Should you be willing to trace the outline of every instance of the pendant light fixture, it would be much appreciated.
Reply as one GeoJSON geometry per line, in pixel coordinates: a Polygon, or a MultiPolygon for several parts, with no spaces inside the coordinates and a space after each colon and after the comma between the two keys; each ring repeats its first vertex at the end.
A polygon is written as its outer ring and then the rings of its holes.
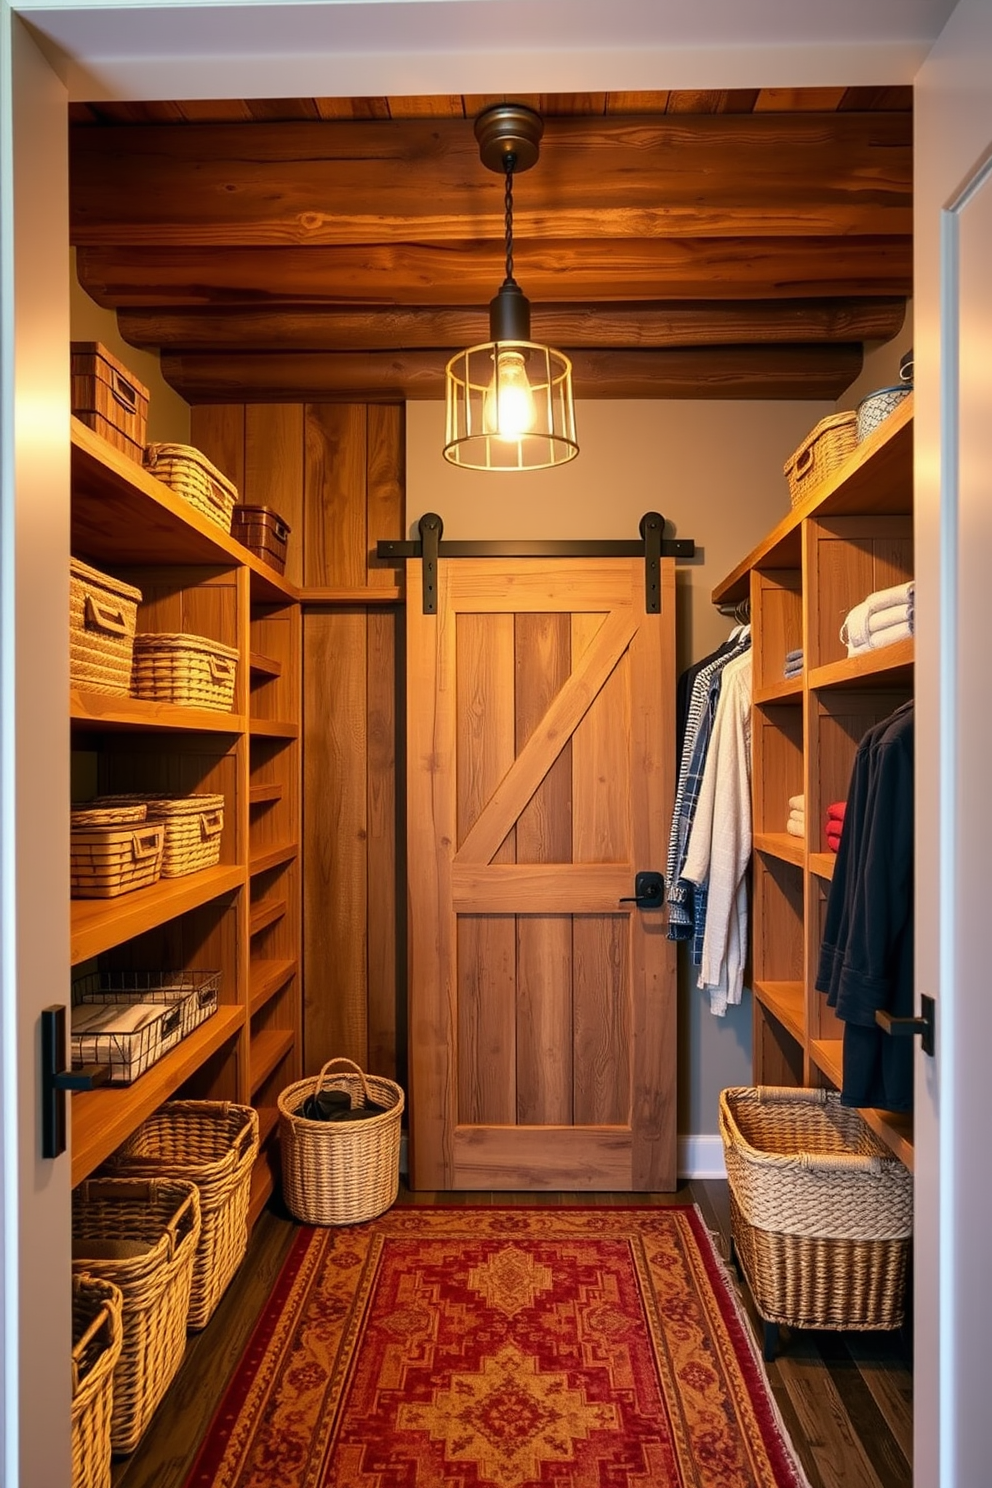
{"type": "Polygon", "coordinates": [[[443,455],[453,465],[478,470],[536,470],[566,463],[577,455],[571,361],[565,354],[531,340],[530,304],[513,277],[513,176],[534,166],[544,125],[538,113],[520,104],[500,104],[483,111],[474,123],[482,164],[505,177],[505,280],[490,304],[490,340],[462,351],[448,361],[446,372],[446,437],[443,455]]]}

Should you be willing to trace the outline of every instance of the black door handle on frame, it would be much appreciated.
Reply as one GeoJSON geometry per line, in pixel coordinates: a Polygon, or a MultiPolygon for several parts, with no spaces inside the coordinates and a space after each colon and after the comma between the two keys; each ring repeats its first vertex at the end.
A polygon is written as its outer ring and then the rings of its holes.
{"type": "Polygon", "coordinates": [[[621,898],[618,903],[634,902],[638,908],[645,909],[660,908],[664,905],[665,885],[663,874],[655,871],[647,870],[639,872],[635,875],[635,895],[621,898]]]}

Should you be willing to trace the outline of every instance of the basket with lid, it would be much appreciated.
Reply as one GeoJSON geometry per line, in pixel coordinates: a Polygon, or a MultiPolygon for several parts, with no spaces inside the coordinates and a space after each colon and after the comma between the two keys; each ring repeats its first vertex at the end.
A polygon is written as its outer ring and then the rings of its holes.
{"type": "Polygon", "coordinates": [[[72,1249],[74,1274],[86,1273],[112,1283],[121,1292],[122,1350],[114,1372],[111,1441],[115,1454],[133,1451],[181,1363],[186,1343],[186,1325],[194,1259],[200,1231],[199,1194],[194,1183],[174,1178],[133,1179],[88,1179],[74,1189],[72,1199],[72,1249]]]}
{"type": "Polygon", "coordinates": [[[132,690],[135,696],[151,701],[172,703],[182,706],[228,712],[232,710],[237,672],[238,650],[199,635],[174,633],[143,633],[135,636],[132,673],[132,690]]]}
{"type": "Polygon", "coordinates": [[[171,488],[203,516],[226,531],[230,532],[232,515],[238,496],[237,486],[195,447],[171,442],[156,442],[148,445],[144,454],[145,465],[153,475],[171,488]]]}
{"type": "Polygon", "coordinates": [[[285,1201],[294,1216],[305,1223],[331,1226],[357,1224],[381,1214],[395,1202],[399,1185],[400,1128],[405,1099],[400,1085],[383,1077],[368,1075],[350,1060],[339,1058],[328,1061],[317,1076],[295,1082],[282,1091],[278,1098],[280,1146],[285,1201]],[[349,1111],[377,1109],[376,1114],[361,1119],[329,1120],[312,1119],[302,1114],[304,1104],[327,1090],[346,1094],[349,1111]],[[348,1068],[330,1073],[335,1064],[348,1068]]]}
{"type": "Polygon", "coordinates": [[[181,797],[155,792],[137,793],[98,795],[91,804],[94,809],[101,807],[109,809],[133,807],[143,809],[147,821],[163,828],[163,846],[161,872],[163,878],[179,877],[213,866],[219,861],[224,823],[224,795],[217,793],[200,792],[181,797]]]}
{"type": "Polygon", "coordinates": [[[760,1315],[768,1323],[820,1329],[881,1330],[898,1328],[903,1322],[913,1204],[912,1176],[875,1135],[857,1110],[842,1106],[837,1092],[804,1088],[736,1087],[721,1092],[719,1115],[730,1193],[733,1240],[760,1315]]]}
{"type": "Polygon", "coordinates": [[[130,689],[133,646],[141,591],[73,557],[70,562],[69,627],[71,685],[92,692],[127,695],[130,689]]]}
{"type": "Polygon", "coordinates": [[[113,1395],[113,1377],[122,1349],[122,1294],[115,1285],[101,1278],[83,1272],[72,1277],[72,1383],[71,1436],[72,1488],[111,1488],[111,1426],[113,1395]]]}
{"type": "Polygon", "coordinates": [[[248,1237],[248,1212],[252,1169],[259,1146],[258,1112],[249,1106],[208,1100],[169,1100],[159,1107],[127,1140],[108,1161],[105,1169],[116,1176],[179,1178],[195,1183],[199,1192],[201,1227],[193,1271],[187,1326],[190,1332],[204,1328],[246,1253],[248,1237]]]}
{"type": "Polygon", "coordinates": [[[141,463],[145,443],[149,402],[149,391],[129,369],[100,343],[75,341],[71,345],[71,405],[73,414],[131,459],[141,463]]]}

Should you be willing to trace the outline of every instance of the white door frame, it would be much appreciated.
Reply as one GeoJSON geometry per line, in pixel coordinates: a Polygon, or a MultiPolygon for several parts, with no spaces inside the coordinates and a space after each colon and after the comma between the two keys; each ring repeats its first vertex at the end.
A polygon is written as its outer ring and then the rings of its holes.
{"type": "MultiPolygon", "coordinates": [[[[68,1382],[53,1362],[64,1357],[68,1315],[68,1162],[42,1163],[38,1154],[37,1019],[41,1006],[62,999],[69,972],[65,823],[68,806],[68,739],[65,725],[68,510],[66,97],[136,98],[444,94],[663,88],[806,86],[910,81],[951,0],[872,0],[871,7],[841,0],[833,7],[796,7],[793,0],[711,0],[694,10],[668,0],[532,0],[448,0],[428,6],[365,0],[295,4],[141,0],[0,0],[0,1265],[0,1411],[2,1480],[11,1488],[61,1488],[68,1483],[68,1382]],[[529,44],[495,53],[491,38],[508,33],[500,18],[518,12],[529,44]],[[38,26],[48,65],[20,22],[21,15],[38,26]]],[[[917,1389],[917,1418],[929,1416],[930,1379],[924,1370],[925,1400],[917,1389]]],[[[919,419],[937,394],[925,385],[916,393],[919,419]]],[[[919,692],[935,700],[934,677],[923,665],[919,692]]],[[[983,13],[988,0],[962,0],[961,11],[983,13]]]]}

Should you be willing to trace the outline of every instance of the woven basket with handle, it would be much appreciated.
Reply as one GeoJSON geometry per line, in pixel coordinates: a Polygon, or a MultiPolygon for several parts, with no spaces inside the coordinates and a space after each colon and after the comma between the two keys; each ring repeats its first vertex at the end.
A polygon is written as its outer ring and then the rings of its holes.
{"type": "Polygon", "coordinates": [[[118,1287],[103,1279],[85,1273],[72,1276],[72,1387],[71,1434],[72,1488],[111,1488],[111,1426],[113,1395],[113,1376],[122,1348],[122,1296],[118,1287]]]}
{"type": "Polygon", "coordinates": [[[794,507],[801,502],[837,469],[857,446],[857,414],[855,410],[846,410],[822,419],[792,454],[782,469],[788,482],[791,503],[794,507]]]}
{"type": "Polygon", "coordinates": [[[199,1196],[195,1184],[180,1179],[108,1179],[87,1179],[73,1190],[72,1241],[74,1274],[85,1272],[111,1282],[121,1291],[123,1338],[121,1354],[114,1372],[111,1441],[115,1454],[133,1451],[181,1363],[186,1345],[186,1324],[195,1255],[200,1231],[199,1196]]]}
{"type": "Polygon", "coordinates": [[[93,809],[113,809],[142,808],[147,822],[162,826],[164,832],[161,871],[162,878],[180,877],[213,866],[219,861],[224,821],[224,795],[211,793],[196,793],[183,797],[141,792],[97,796],[90,804],[93,809]]]}
{"type": "Polygon", "coordinates": [[[382,1077],[367,1075],[350,1060],[338,1058],[328,1061],[317,1076],[290,1084],[278,1097],[281,1162],[285,1202],[295,1217],[305,1223],[330,1226],[355,1224],[379,1216],[395,1202],[399,1185],[400,1126],[405,1097],[399,1084],[382,1077]],[[340,1123],[308,1119],[298,1113],[306,1099],[327,1088],[347,1091],[352,1107],[374,1104],[385,1108],[381,1114],[357,1121],[340,1123]],[[347,1071],[330,1072],[334,1065],[347,1066],[347,1071]]]}
{"type": "Polygon", "coordinates": [[[149,701],[174,703],[183,706],[224,711],[232,711],[238,659],[238,650],[202,636],[179,633],[142,633],[135,636],[132,671],[132,690],[135,696],[149,701]]]}
{"type": "Polygon", "coordinates": [[[251,1107],[221,1101],[173,1100],[165,1102],[139,1127],[105,1165],[114,1176],[183,1178],[196,1184],[199,1192],[201,1228],[194,1266],[187,1323],[189,1332],[203,1329],[246,1253],[251,1175],[259,1144],[258,1112],[251,1107]]]}
{"type": "Polygon", "coordinates": [[[126,695],[130,690],[133,642],[136,628],[137,610],[142,598],[141,591],[76,559],[70,561],[69,628],[71,685],[90,692],[126,695]]]}
{"type": "Polygon", "coordinates": [[[912,1176],[870,1129],[858,1111],[841,1106],[837,1091],[770,1087],[736,1087],[721,1092],[719,1114],[730,1193],[733,1239],[759,1312],[766,1321],[804,1328],[863,1330],[898,1328],[903,1321],[913,1205],[912,1176]]]}
{"type": "Polygon", "coordinates": [[[154,476],[165,483],[204,516],[229,533],[232,514],[238,499],[238,488],[210,462],[202,452],[193,447],[181,444],[155,442],[145,446],[144,464],[154,476]]]}

